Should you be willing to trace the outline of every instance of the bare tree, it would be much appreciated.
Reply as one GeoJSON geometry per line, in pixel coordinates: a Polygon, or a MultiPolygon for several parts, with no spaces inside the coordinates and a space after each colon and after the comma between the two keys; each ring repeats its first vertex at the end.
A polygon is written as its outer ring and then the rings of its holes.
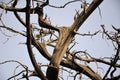
{"type": "Polygon", "coordinates": [[[2,3],[1,2],[0,7],[3,11],[0,16],[0,22],[1,20],[0,29],[4,28],[10,31],[10,32],[17,33],[27,38],[25,45],[26,43],[27,47],[27,48],[34,70],[29,70],[27,66],[17,61],[13,60],[2,62],[0,64],[4,64],[8,62],[15,62],[17,63],[25,69],[23,70],[17,74],[16,74],[9,78],[7,79],[9,80],[13,78],[15,79],[19,75],[23,74],[21,78],[19,78],[19,80],[24,78],[27,80],[29,80],[29,78],[34,76],[39,78],[42,80],[60,80],[64,79],[64,77],[60,77],[60,71],[66,71],[70,74],[71,72],[66,69],[65,69],[61,67],[65,67],[76,72],[77,73],[73,76],[74,80],[76,80],[76,77],[79,76],[79,79],[82,80],[82,74],[83,74],[93,80],[116,80],[120,78],[120,75],[116,76],[113,75],[117,68],[120,68],[120,64],[116,64],[120,58],[120,30],[113,26],[114,32],[110,33],[105,29],[105,25],[101,25],[102,29],[101,33],[102,32],[107,38],[108,39],[112,41],[115,48],[116,49],[115,56],[111,58],[107,57],[111,61],[107,61],[103,59],[97,58],[92,57],[87,51],[81,51],[77,50],[71,51],[72,48],[76,45],[75,36],[75,35],[88,36],[92,36],[97,35],[100,31],[96,31],[95,33],[91,34],[90,33],[86,34],[82,34],[78,33],[78,31],[81,26],[84,22],[89,16],[100,4],[103,0],[93,0],[90,4],[89,2],[88,4],[86,0],[75,0],[67,2],[65,5],[61,6],[57,6],[51,5],[49,4],[49,0],[44,1],[34,0],[26,0],[26,6],[22,8],[20,8],[16,7],[19,2],[19,0],[10,0],[6,3],[2,3]],[[47,16],[47,15],[44,14],[43,10],[45,6],[48,6],[54,8],[65,8],[68,4],[76,2],[76,1],[80,1],[81,2],[81,6],[82,12],[76,11],[76,15],[74,16],[74,20],[73,24],[68,27],[66,26],[61,26],[63,27],[51,25],[51,22],[47,16]],[[5,14],[4,11],[9,12],[7,11],[13,12],[15,16],[21,24],[23,24],[26,30],[26,32],[21,32],[11,28],[12,27],[6,26],[6,25],[2,19],[2,15],[5,14]],[[106,65],[110,65],[106,73],[103,78],[97,73],[90,67],[91,66],[86,65],[92,62],[97,63],[102,63],[106,65]],[[49,62],[49,64],[48,65],[44,65],[40,64],[36,61],[32,47],[34,47],[38,50],[40,54],[46,58],[49,62]],[[38,26],[34,26],[34,25],[30,23],[30,14],[37,14],[38,16],[38,26]],[[23,19],[19,16],[18,12],[23,13],[25,13],[26,17],[24,18],[27,20],[21,20],[23,19]],[[51,53],[46,47],[48,46],[53,48],[53,52],[51,53]],[[41,68],[44,66],[48,67],[47,68],[45,72],[47,73],[43,72],[41,68]],[[82,61],[86,64],[81,64],[77,61],[82,61]],[[110,74],[110,78],[108,78],[108,74],[110,74]],[[112,70],[111,72],[111,68],[115,68],[112,70]],[[84,56],[79,56],[81,54],[84,56]],[[37,3],[37,5],[33,4],[37,3]]]}

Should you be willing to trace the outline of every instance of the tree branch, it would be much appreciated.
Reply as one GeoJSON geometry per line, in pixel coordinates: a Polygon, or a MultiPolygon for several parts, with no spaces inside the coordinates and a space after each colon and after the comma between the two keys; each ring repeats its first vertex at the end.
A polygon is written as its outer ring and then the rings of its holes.
{"type": "Polygon", "coordinates": [[[100,4],[103,0],[93,0],[93,1],[88,7],[85,12],[84,9],[79,16],[77,18],[72,25],[73,30],[78,31],[78,30],[84,22],[89,16],[100,4]]]}
{"type": "MultiPolygon", "coordinates": [[[[63,56],[66,52],[69,44],[70,44],[72,40],[75,35],[74,31],[73,30],[77,31],[78,29],[87,18],[98,5],[103,1],[101,0],[94,0],[92,4],[90,5],[94,7],[91,7],[89,5],[90,9],[87,9],[87,13],[82,12],[80,15],[75,21],[72,26],[73,29],[66,27],[68,28],[55,28],[52,26],[51,28],[51,25],[47,24],[45,21],[41,20],[41,24],[45,26],[44,27],[48,29],[52,29],[58,31],[59,31],[60,37],[59,35],[59,39],[54,51],[55,56],[51,56],[46,49],[46,44],[40,43],[36,41],[32,35],[32,31],[30,30],[32,30],[30,24],[30,13],[37,8],[30,9],[30,4],[29,6],[30,1],[29,3],[30,0],[27,0],[27,3],[26,8],[22,8],[20,12],[26,12],[26,24],[22,24],[26,26],[27,30],[27,45],[29,54],[32,62],[35,69],[38,74],[38,75],[42,80],[46,80],[45,76],[44,75],[41,70],[40,70],[33,54],[33,52],[31,47],[32,43],[39,51],[43,56],[49,60],[51,60],[51,64],[53,65],[52,69],[54,68],[56,70],[58,69],[59,65],[60,64],[71,69],[81,72],[91,78],[91,79],[98,80],[98,79],[101,80],[100,76],[97,74],[92,70],[88,67],[77,63],[73,63],[72,61],[66,61],[62,60],[63,56]],[[91,8],[95,8],[93,9],[91,8]],[[98,2],[100,3],[97,3],[98,2]]],[[[13,8],[13,9],[14,11],[14,12],[18,11],[18,13],[20,9],[18,10],[14,10],[14,9],[18,9],[17,8],[13,8]]],[[[58,75],[58,73],[60,71],[56,71],[57,73],[54,75],[58,75]]],[[[20,22],[18,14],[14,14],[18,16],[18,17],[17,17],[20,22]]],[[[8,9],[9,11],[9,8],[8,7],[4,8],[7,10],[8,9]]],[[[53,74],[51,77],[54,76],[53,74]]],[[[52,79],[54,80],[57,78],[52,79]]],[[[49,72],[52,73],[52,71],[49,72]]],[[[16,6],[12,6],[14,7],[16,6]]],[[[12,12],[12,9],[11,10],[12,12]]]]}
{"type": "Polygon", "coordinates": [[[11,28],[6,26],[0,26],[1,28],[5,28],[7,30],[11,31],[11,32],[19,34],[23,36],[27,36],[26,35],[22,33],[11,28]]]}
{"type": "Polygon", "coordinates": [[[38,74],[38,75],[42,80],[46,80],[46,79],[43,73],[39,67],[35,59],[32,49],[31,44],[32,46],[32,38],[31,40],[32,34],[32,27],[30,25],[30,0],[26,0],[26,4],[27,2],[26,7],[26,20],[27,34],[27,46],[29,55],[32,63],[35,69],[38,74]]]}
{"type": "Polygon", "coordinates": [[[41,16],[38,15],[39,21],[38,22],[41,27],[54,30],[57,31],[59,31],[59,28],[53,26],[46,21],[40,18],[39,17],[41,16]]]}
{"type": "MultiPolygon", "coordinates": [[[[77,31],[79,28],[88,17],[99,5],[103,0],[93,0],[93,1],[87,9],[85,14],[83,10],[81,13],[77,18],[73,24],[70,28],[68,27],[64,27],[59,30],[59,38],[58,43],[57,43],[53,53],[52,60],[51,58],[50,65],[51,65],[57,68],[59,68],[59,66],[65,53],[66,53],[68,47],[75,35],[75,32],[73,31],[77,31]]],[[[53,75],[51,67],[49,68],[48,66],[47,73],[47,77],[48,79],[53,80],[53,79],[56,80],[56,76],[55,78],[54,75],[58,75],[58,73],[54,74],[53,75]]]]}
{"type": "MultiPolygon", "coordinates": [[[[14,10],[14,12],[13,10],[14,14],[19,21],[20,22],[25,26],[27,25],[25,23],[18,14],[17,11],[14,10]]],[[[18,0],[15,0],[12,6],[13,7],[15,8],[16,4],[17,6],[18,0]]]]}
{"type": "MultiPolygon", "coordinates": [[[[81,1],[82,3],[82,0],[72,0],[74,1],[70,1],[66,3],[62,6],[56,6],[48,4],[48,6],[55,8],[64,8],[69,4],[74,2],[81,1]]],[[[45,2],[37,0],[33,0],[37,2],[45,3],[45,2]]]]}

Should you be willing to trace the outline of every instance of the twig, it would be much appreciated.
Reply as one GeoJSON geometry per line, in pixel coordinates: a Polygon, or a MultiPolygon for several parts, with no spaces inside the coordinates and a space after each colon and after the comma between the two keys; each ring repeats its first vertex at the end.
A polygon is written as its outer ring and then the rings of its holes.
{"type": "MultiPolygon", "coordinates": [[[[15,33],[19,34],[23,36],[27,36],[26,35],[22,33],[11,28],[6,26],[0,26],[1,28],[5,28],[5,29],[15,33]]],[[[10,37],[11,37],[11,36],[10,35],[10,37]]]]}
{"type": "Polygon", "coordinates": [[[14,78],[16,77],[23,73],[24,72],[26,72],[26,70],[22,70],[22,71],[15,75],[7,79],[8,80],[12,79],[13,78],[15,79],[13,80],[17,80],[14,78]]]}
{"type": "MultiPolygon", "coordinates": [[[[70,1],[65,4],[62,6],[56,6],[48,4],[48,6],[55,8],[64,8],[69,4],[74,2],[81,1],[82,3],[82,0],[72,0],[74,1],[70,1]]],[[[32,1],[42,2],[40,3],[44,3],[46,2],[35,0],[32,1]]]]}
{"type": "Polygon", "coordinates": [[[82,34],[75,31],[74,32],[79,35],[84,36],[91,36],[91,37],[98,34],[100,31],[101,30],[94,32],[96,33],[89,34],[91,33],[85,34],[87,33],[82,34]]]}
{"type": "Polygon", "coordinates": [[[103,32],[110,40],[115,42],[117,45],[117,49],[116,47],[117,50],[115,56],[111,61],[111,64],[103,78],[103,80],[105,80],[105,79],[110,72],[111,68],[114,67],[114,69],[111,73],[111,76],[113,76],[113,74],[116,69],[115,65],[119,59],[120,47],[120,43],[118,37],[119,32],[118,29],[117,29],[113,26],[112,26],[115,31],[116,29],[117,33],[114,33],[112,38],[112,36],[109,36],[111,35],[107,33],[104,28],[104,25],[101,25],[102,29],[103,27],[103,32]]]}
{"type": "Polygon", "coordinates": [[[3,64],[10,62],[15,62],[19,64],[24,68],[26,68],[26,65],[24,65],[18,61],[14,60],[9,60],[7,61],[1,62],[0,65],[3,64]]]}
{"type": "Polygon", "coordinates": [[[102,18],[102,13],[100,7],[98,5],[98,9],[101,20],[102,18]]]}

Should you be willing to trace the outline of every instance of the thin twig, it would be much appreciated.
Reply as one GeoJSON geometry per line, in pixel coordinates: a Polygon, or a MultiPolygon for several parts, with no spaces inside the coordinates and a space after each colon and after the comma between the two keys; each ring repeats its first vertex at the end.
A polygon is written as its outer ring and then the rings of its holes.
{"type": "MultiPolygon", "coordinates": [[[[74,1],[70,1],[65,4],[62,6],[56,6],[48,4],[48,6],[55,8],[65,8],[68,4],[79,1],[82,2],[82,0],[72,0],[74,1]]],[[[35,0],[32,1],[42,2],[40,3],[44,3],[46,2],[35,0]]]]}

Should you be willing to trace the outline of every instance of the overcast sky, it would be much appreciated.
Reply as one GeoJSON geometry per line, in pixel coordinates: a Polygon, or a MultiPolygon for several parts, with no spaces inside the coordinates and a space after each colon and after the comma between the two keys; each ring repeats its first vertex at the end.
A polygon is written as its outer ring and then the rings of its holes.
{"type": "MultiPolygon", "coordinates": [[[[86,33],[90,32],[93,33],[96,31],[101,30],[100,24],[104,24],[106,25],[106,29],[110,30],[108,31],[112,30],[112,29],[111,25],[115,25],[113,26],[120,28],[120,0],[104,0],[102,4],[99,6],[101,10],[102,15],[102,19],[100,16],[98,8],[94,11],[84,23],[79,30],[80,33],[86,33]]],[[[9,31],[4,30],[8,35],[13,36],[7,41],[8,38],[5,36],[0,32],[0,62],[2,62],[8,60],[17,60],[26,65],[31,69],[33,69],[27,52],[27,48],[26,45],[19,43],[25,43],[27,39],[19,35],[10,33],[9,31]]],[[[96,36],[91,38],[92,37],[86,37],[76,36],[76,40],[79,44],[73,49],[80,50],[86,50],[94,57],[100,58],[101,57],[108,56],[112,56],[113,53],[114,55],[114,49],[111,43],[111,41],[107,41],[106,39],[102,39],[101,34],[100,34],[96,36]]],[[[45,7],[44,12],[45,13],[50,17],[51,21],[51,22],[53,25],[62,26],[70,26],[73,22],[74,20],[75,10],[80,10],[81,12],[80,6],[80,2],[76,2],[66,6],[64,9],[57,9],[49,7],[50,6],[45,7]]],[[[1,80],[5,80],[13,75],[13,72],[15,68],[18,64],[16,66],[16,63],[6,63],[8,64],[0,65],[0,78],[1,80]]],[[[14,28],[15,29],[25,31],[25,30],[22,24],[21,25],[13,15],[13,13],[9,13],[9,12],[3,16],[3,20],[5,20],[5,24],[6,24],[14,28]]],[[[50,4],[58,6],[63,5],[69,0],[50,0],[50,4]]],[[[46,61],[46,59],[45,59],[39,55],[38,51],[34,49],[35,53],[36,53],[35,56],[39,62],[45,63],[46,61]]],[[[31,14],[31,23],[37,23],[37,15],[35,14],[31,14]]],[[[101,75],[105,73],[101,69],[99,74],[101,75]]],[[[21,0],[21,3],[18,5],[23,5],[24,3],[25,2],[21,0]]],[[[20,14],[20,15],[24,20],[24,14],[20,14]]],[[[118,70],[117,70],[116,74],[119,74],[120,69],[118,70]]],[[[106,70],[108,66],[105,66],[105,68],[106,70]]],[[[46,65],[48,63],[47,61],[46,65]]],[[[102,64],[98,65],[101,66],[101,65],[102,64]]],[[[1,9],[0,11],[2,11],[1,9]]],[[[0,0],[1,1],[3,0],[0,0]]]]}

